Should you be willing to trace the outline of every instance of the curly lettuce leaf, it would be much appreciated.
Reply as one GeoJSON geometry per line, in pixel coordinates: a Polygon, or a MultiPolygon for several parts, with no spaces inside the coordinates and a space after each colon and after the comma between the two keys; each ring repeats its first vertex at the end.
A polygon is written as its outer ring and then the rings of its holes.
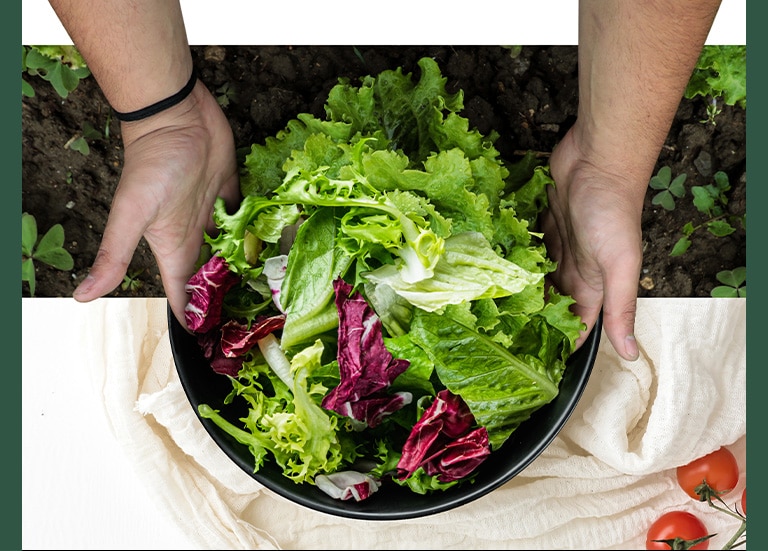
{"type": "Polygon", "coordinates": [[[255,458],[254,472],[258,471],[270,454],[282,469],[285,476],[297,483],[306,482],[314,484],[314,478],[321,473],[331,473],[337,471],[345,462],[342,444],[337,435],[337,417],[329,414],[318,405],[307,382],[309,375],[320,364],[323,348],[319,341],[292,357],[290,368],[291,385],[288,389],[278,374],[270,374],[270,379],[274,388],[278,389],[272,398],[258,388],[235,381],[237,392],[249,401],[250,407],[247,417],[241,419],[247,430],[242,429],[229,422],[216,411],[202,403],[198,408],[201,417],[208,418],[240,442],[248,446],[255,458]]]}
{"type": "Polygon", "coordinates": [[[690,99],[700,95],[706,97],[718,98],[722,97],[725,105],[737,105],[746,109],[746,45],[705,45],[703,48],[685,91],[685,97],[690,99]]]}

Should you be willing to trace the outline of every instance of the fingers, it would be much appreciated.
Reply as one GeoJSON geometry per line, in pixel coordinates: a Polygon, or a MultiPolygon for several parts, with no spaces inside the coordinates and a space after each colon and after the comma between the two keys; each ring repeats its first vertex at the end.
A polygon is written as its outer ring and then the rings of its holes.
{"type": "MultiPolygon", "coordinates": [[[[196,261],[199,256],[202,243],[202,231],[197,231],[188,236],[183,245],[173,252],[166,254],[159,254],[153,246],[153,249],[169,305],[174,315],[183,328],[187,328],[185,317],[185,308],[190,297],[186,291],[186,285],[190,278],[194,274],[196,261]]],[[[150,239],[150,248],[153,244],[150,239]]]]}
{"type": "Polygon", "coordinates": [[[572,309],[573,312],[580,317],[582,322],[587,326],[580,334],[575,344],[575,349],[580,348],[588,337],[595,326],[601,310],[601,307],[599,303],[594,305],[586,306],[576,303],[572,309]]]}
{"type": "Polygon", "coordinates": [[[185,308],[189,300],[189,296],[185,290],[186,283],[191,275],[189,277],[173,278],[170,276],[162,277],[169,305],[174,315],[183,328],[188,329],[185,318],[185,308]]]}
{"type": "Polygon", "coordinates": [[[232,212],[236,211],[240,204],[242,199],[239,182],[238,174],[235,171],[226,181],[222,186],[218,195],[224,199],[228,212],[232,212]]]}
{"type": "Polygon", "coordinates": [[[88,275],[74,291],[73,298],[80,302],[88,302],[105,295],[114,290],[123,280],[143,232],[143,226],[136,226],[135,221],[128,216],[122,216],[119,209],[114,209],[107,222],[100,246],[93,264],[88,275]]]}

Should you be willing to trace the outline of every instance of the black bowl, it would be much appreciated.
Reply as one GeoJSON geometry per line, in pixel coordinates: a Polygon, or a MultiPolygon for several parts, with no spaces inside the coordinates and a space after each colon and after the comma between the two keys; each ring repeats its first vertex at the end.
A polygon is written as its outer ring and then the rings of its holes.
{"type": "Polygon", "coordinates": [[[474,483],[457,485],[446,490],[421,495],[396,484],[385,484],[371,497],[360,502],[336,500],[310,484],[296,484],[284,476],[279,468],[267,461],[257,472],[253,472],[254,460],[248,448],[223,431],[212,421],[198,416],[198,404],[205,403],[217,410],[230,421],[239,426],[238,418],[246,414],[245,408],[222,404],[232,388],[229,379],[214,372],[205,358],[194,337],[183,328],[168,307],[170,342],[175,363],[182,385],[195,412],[210,435],[223,451],[241,468],[264,486],[291,501],[314,510],[341,517],[368,520],[397,520],[421,517],[446,511],[471,502],[487,494],[510,480],[530,464],[553,440],[565,424],[578,402],[587,383],[597,354],[602,324],[600,317],[585,343],[568,360],[558,396],[551,402],[538,410],[517,428],[500,449],[494,452],[480,465],[474,483]]]}

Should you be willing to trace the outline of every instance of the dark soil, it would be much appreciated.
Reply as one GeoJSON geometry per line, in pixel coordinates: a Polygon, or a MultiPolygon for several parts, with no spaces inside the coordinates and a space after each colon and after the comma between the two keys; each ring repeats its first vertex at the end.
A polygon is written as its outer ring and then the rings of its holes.
{"type": "MultiPolygon", "coordinates": [[[[503,47],[410,46],[406,47],[234,47],[192,47],[199,76],[222,102],[233,129],[237,147],[244,151],[283,129],[288,121],[303,111],[322,118],[327,92],[343,77],[355,79],[399,67],[419,78],[418,60],[424,56],[435,58],[448,81],[449,91],[463,90],[465,109],[461,114],[483,135],[495,130],[501,136],[495,145],[503,157],[513,162],[526,150],[538,151],[545,159],[575,120],[577,109],[577,52],[575,46],[525,47],[518,53],[503,47]]],[[[37,95],[22,100],[23,133],[22,211],[35,216],[41,234],[54,224],[63,224],[66,247],[74,257],[74,268],[67,273],[36,262],[36,297],[70,297],[94,260],[122,165],[120,128],[93,77],[86,78],[63,100],[46,81],[26,75],[37,95]],[[68,147],[72,140],[82,134],[86,122],[109,135],[88,141],[91,151],[86,155],[68,147]]],[[[746,233],[743,224],[735,222],[736,232],[720,238],[698,228],[691,237],[692,245],[683,256],[672,257],[669,253],[689,221],[695,226],[709,219],[693,206],[691,187],[713,184],[715,171],[727,173],[731,188],[726,192],[728,216],[746,217],[746,114],[743,108],[724,106],[713,124],[706,122],[707,98],[683,99],[655,169],[669,165],[673,175],[687,174],[685,197],[677,200],[672,212],[650,203],[657,191],[648,189],[642,225],[645,251],[638,296],[659,297],[706,297],[718,283],[716,273],[746,265],[746,233]]],[[[113,296],[165,296],[150,248],[142,240],[129,270],[141,284],[139,289],[115,289],[113,296]]],[[[30,296],[28,285],[22,282],[22,296],[30,296]]]]}

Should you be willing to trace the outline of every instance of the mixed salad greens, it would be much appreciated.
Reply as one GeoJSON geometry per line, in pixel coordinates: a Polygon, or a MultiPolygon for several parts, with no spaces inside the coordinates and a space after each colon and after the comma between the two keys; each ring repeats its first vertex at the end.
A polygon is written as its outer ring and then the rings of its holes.
{"type": "Polygon", "coordinates": [[[238,426],[204,403],[197,410],[252,451],[255,472],[271,460],[295,483],[310,483],[337,499],[366,499],[388,480],[422,494],[471,480],[482,460],[501,447],[513,431],[537,409],[553,400],[583,323],[569,308],[574,300],[544,287],[544,276],[556,268],[534,228],[539,213],[546,207],[546,186],[553,184],[547,168],[529,155],[513,165],[502,160],[494,146],[497,135],[482,136],[461,116],[463,92],[449,93],[436,61],[423,57],[417,83],[400,69],[362,78],[357,88],[343,78],[329,93],[324,121],[304,112],[263,144],[254,144],[245,161],[240,183],[244,198],[237,212],[229,214],[220,198],[213,213],[219,233],[205,236],[203,263],[186,288],[191,295],[185,318],[215,372],[231,378],[232,388],[224,403],[245,400],[249,411],[238,426]]]}

